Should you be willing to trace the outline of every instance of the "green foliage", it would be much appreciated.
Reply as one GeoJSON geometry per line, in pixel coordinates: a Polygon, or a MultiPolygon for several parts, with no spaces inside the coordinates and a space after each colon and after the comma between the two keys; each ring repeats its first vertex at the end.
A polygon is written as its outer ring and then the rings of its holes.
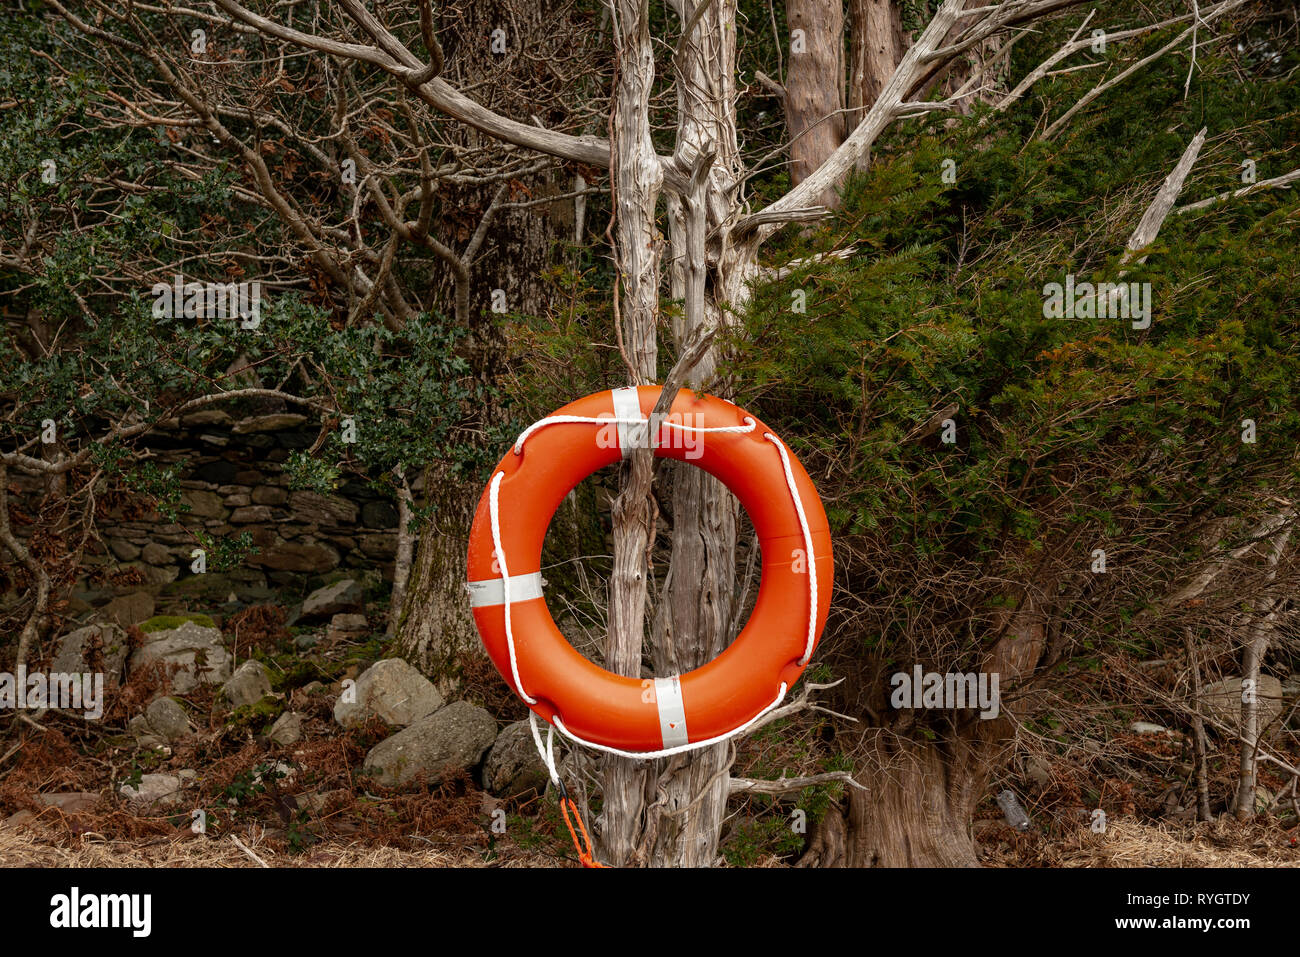
{"type": "Polygon", "coordinates": [[[252,534],[246,530],[235,536],[215,537],[203,530],[196,529],[194,533],[197,541],[206,553],[207,568],[209,572],[214,571],[219,572],[231,570],[240,566],[246,556],[260,552],[253,544],[252,534]]]}
{"type": "MultiPolygon", "coordinates": [[[[285,703],[282,697],[270,694],[252,704],[240,706],[232,711],[225,721],[227,729],[234,730],[248,729],[256,733],[266,733],[274,722],[285,710],[285,703]]],[[[282,776],[277,772],[273,772],[278,776],[282,776]]]]}
{"type": "MultiPolygon", "coordinates": [[[[1096,82],[1090,71],[1053,78],[1003,115],[980,110],[954,127],[899,124],[873,153],[872,168],[848,181],[834,222],[773,252],[781,256],[855,247],[850,259],[810,264],[780,283],[756,287],[729,366],[741,399],[779,427],[816,478],[838,539],[839,581],[866,610],[849,626],[869,650],[916,649],[919,633],[946,634],[972,653],[981,647],[957,622],[991,613],[1010,587],[1051,563],[1086,570],[1091,548],[1126,549],[1111,582],[1133,581],[1133,590],[1097,607],[1114,620],[1102,630],[1126,627],[1137,604],[1183,572],[1199,546],[1194,533],[1207,513],[1249,517],[1267,506],[1261,488],[1284,494],[1300,480],[1295,451],[1300,430],[1300,326],[1296,199],[1291,191],[1267,191],[1199,213],[1170,216],[1142,264],[1130,264],[1123,281],[1152,284],[1152,324],[1143,330],[1120,318],[1048,318],[1044,310],[1045,286],[1073,274],[1078,281],[1118,281],[1124,244],[1156,190],[1200,125],[1209,126],[1208,144],[1183,193],[1184,202],[1238,187],[1242,155],[1256,158],[1261,179],[1295,167],[1287,152],[1300,133],[1300,90],[1266,75],[1241,82],[1226,41],[1200,54],[1194,98],[1181,96],[1187,67],[1174,58],[1156,63],[1139,84],[1107,95],[1051,141],[1038,140],[1044,111],[1056,117],[1096,82]],[[1242,419],[1257,421],[1258,442],[1242,443],[1242,419]],[[956,442],[941,441],[939,419],[956,424],[956,442]],[[939,175],[947,158],[956,162],[955,184],[939,175]],[[806,314],[792,310],[796,289],[806,294],[806,314]]],[[[1059,46],[1063,23],[1016,51],[1017,77],[1059,46]]],[[[1295,49],[1285,51],[1281,75],[1300,65],[1295,49]]],[[[1169,39],[1163,33],[1137,42],[1153,50],[1169,39]]]]}
{"type": "Polygon", "coordinates": [[[752,867],[769,855],[785,856],[798,852],[804,844],[804,835],[793,830],[788,818],[783,819],[779,814],[749,819],[738,824],[731,837],[719,848],[730,867],[752,867]]]}
{"type": "Polygon", "coordinates": [[[267,792],[269,784],[285,777],[286,773],[274,762],[263,762],[236,775],[224,789],[221,796],[222,804],[226,806],[236,806],[242,803],[246,803],[249,799],[267,792]]]}

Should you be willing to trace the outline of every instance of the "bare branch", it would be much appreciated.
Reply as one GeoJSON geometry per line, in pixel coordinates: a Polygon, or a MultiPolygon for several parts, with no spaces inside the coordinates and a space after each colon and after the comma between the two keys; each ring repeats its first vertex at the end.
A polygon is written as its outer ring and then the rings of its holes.
{"type": "Polygon", "coordinates": [[[1189,204],[1173,209],[1174,214],[1181,214],[1207,208],[1217,203],[1249,195],[1259,190],[1274,188],[1289,189],[1293,183],[1300,181],[1300,168],[1281,176],[1259,181],[1246,187],[1233,191],[1229,191],[1189,204]]]}
{"type": "Polygon", "coordinates": [[[1138,253],[1154,242],[1163,223],[1172,209],[1187,176],[1197,159],[1206,137],[1207,128],[1202,127],[1189,144],[1172,171],[1167,177],[1130,238],[1120,264],[1122,267],[1134,262],[1141,263],[1146,257],[1134,260],[1138,253]]]}
{"type": "Polygon", "coordinates": [[[785,795],[801,791],[808,787],[834,783],[845,783],[859,790],[868,791],[866,787],[858,782],[846,771],[833,771],[806,776],[768,780],[730,777],[728,784],[730,794],[753,793],[776,795],[785,795]]]}
{"type": "Polygon", "coordinates": [[[1197,26],[1202,23],[1207,24],[1212,20],[1244,4],[1247,0],[1227,0],[1198,18],[1193,26],[1183,31],[1171,41],[1154,52],[1138,61],[1112,78],[1098,85],[1086,94],[1059,118],[1047,127],[1041,136],[1042,140],[1049,140],[1067,124],[1075,115],[1113,87],[1121,83],[1143,68],[1176,48],[1192,36],[1197,26]]]}
{"type": "MultiPolygon", "coordinates": [[[[603,168],[610,166],[609,141],[592,136],[567,134],[519,122],[500,115],[465,96],[449,84],[436,77],[424,79],[429,69],[371,16],[367,22],[385,39],[387,49],[338,41],[312,34],[303,33],[256,14],[232,0],[216,0],[219,6],[232,16],[265,33],[306,48],[372,64],[401,79],[426,103],[446,114],[500,140],[550,155],[603,168]]],[[[358,4],[352,4],[354,9],[365,10],[358,4]]]]}

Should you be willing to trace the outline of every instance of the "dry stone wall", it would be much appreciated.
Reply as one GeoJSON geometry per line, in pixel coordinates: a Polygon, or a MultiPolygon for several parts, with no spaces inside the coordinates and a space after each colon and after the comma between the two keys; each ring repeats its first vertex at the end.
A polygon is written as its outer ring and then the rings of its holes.
{"type": "MultiPolygon", "coordinates": [[[[184,508],[174,521],[135,502],[116,503],[97,519],[104,547],[91,546],[86,566],[115,574],[133,568],[152,592],[167,594],[194,592],[233,594],[243,603],[267,599],[279,589],[334,573],[363,571],[391,580],[396,539],[397,512],[393,503],[362,482],[346,482],[330,496],[292,488],[282,466],[293,451],[310,447],[318,436],[318,426],[302,415],[279,411],[237,417],[212,408],[168,422],[147,438],[144,448],[158,467],[184,461],[180,482],[184,508]],[[237,568],[197,575],[190,570],[198,529],[220,538],[248,532],[258,552],[246,555],[237,568]]],[[[106,589],[87,580],[81,583],[81,596],[98,604],[106,589]]],[[[34,510],[41,494],[40,485],[32,482],[20,494],[34,510]]]]}

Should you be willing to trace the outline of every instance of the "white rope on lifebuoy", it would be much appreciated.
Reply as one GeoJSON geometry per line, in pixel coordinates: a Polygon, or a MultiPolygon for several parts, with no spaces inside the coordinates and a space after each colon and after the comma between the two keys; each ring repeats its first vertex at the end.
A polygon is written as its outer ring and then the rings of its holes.
{"type": "Polygon", "coordinates": [[[537,726],[536,713],[530,710],[529,718],[530,728],[535,745],[546,767],[552,783],[559,786],[561,782],[555,762],[553,750],[553,739],[554,727],[548,724],[546,745],[544,749],[537,726]]]}
{"type": "MultiPolygon", "coordinates": [[[[807,637],[803,656],[797,661],[800,666],[807,665],[816,639],[817,593],[816,563],[811,534],[788,454],[782,442],[770,432],[762,436],[775,446],[781,458],[786,482],[798,516],[807,555],[810,592],[810,607],[807,637]]],[[[506,473],[496,472],[489,487],[489,510],[495,558],[502,578],[505,629],[511,672],[517,692],[530,705],[538,703],[524,689],[520,678],[512,628],[509,574],[501,540],[498,502],[499,486],[506,473]]],[[[727,733],[704,740],[650,752],[630,752],[586,740],[569,731],[557,712],[551,724],[572,741],[598,751],[639,760],[650,760],[679,754],[724,742],[742,733],[781,703],[788,689],[786,683],[782,682],[775,700],[748,721],[727,733]]],[[[618,424],[643,425],[649,423],[649,418],[631,419],[572,416],[552,416],[538,421],[523,431],[514,445],[515,454],[521,454],[524,442],[534,431],[551,424],[618,424]]],[[[544,749],[536,724],[535,713],[530,712],[530,725],[535,744],[553,782],[559,783],[553,752],[551,728],[544,749]]],[[[663,421],[662,425],[690,432],[705,433],[748,433],[756,428],[756,421],[746,415],[744,426],[702,428],[663,421]]]]}
{"type": "MultiPolygon", "coordinates": [[[[514,446],[515,453],[520,454],[527,438],[536,431],[544,427],[555,424],[644,425],[652,421],[648,418],[590,417],[580,416],[562,415],[544,418],[527,427],[518,437],[514,446]]],[[[694,427],[672,422],[666,419],[660,422],[660,426],[679,430],[700,433],[751,433],[757,426],[751,417],[745,416],[746,425],[725,427],[694,427]]]]}
{"type": "Polygon", "coordinates": [[[798,663],[801,667],[808,664],[816,639],[817,586],[816,565],[812,542],[811,534],[804,509],[797,487],[788,455],[783,443],[771,433],[764,433],[764,438],[775,445],[781,457],[787,484],[794,502],[804,540],[807,559],[810,589],[810,611],[807,636],[804,654],[798,663]]]}
{"type": "Polygon", "coordinates": [[[687,752],[725,742],[742,733],[782,702],[787,691],[787,683],[781,682],[776,698],[747,722],[730,731],[712,738],[651,752],[631,752],[588,741],[574,734],[565,727],[561,718],[557,713],[554,718],[553,724],[563,735],[576,742],[589,748],[618,756],[640,760],[651,760],[687,752]]]}
{"type": "Polygon", "coordinates": [[[489,507],[494,550],[497,563],[502,576],[504,607],[504,619],[511,670],[516,689],[522,698],[530,705],[538,703],[524,689],[520,678],[512,630],[511,613],[510,579],[500,535],[498,503],[499,485],[505,473],[499,472],[493,476],[489,491],[489,507]]]}

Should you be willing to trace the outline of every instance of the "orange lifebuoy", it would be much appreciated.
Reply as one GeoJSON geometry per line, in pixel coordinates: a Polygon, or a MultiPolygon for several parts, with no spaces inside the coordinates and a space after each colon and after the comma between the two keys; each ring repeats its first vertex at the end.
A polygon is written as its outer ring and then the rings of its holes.
{"type": "Polygon", "coordinates": [[[642,753],[698,746],[734,733],[774,706],[803,671],[824,626],[830,602],[833,569],[828,521],[813,483],[797,460],[759,420],[730,402],[681,389],[667,417],[651,426],[647,421],[662,391],[657,385],[601,392],[572,402],[524,432],[496,468],[480,500],[469,538],[468,585],[473,616],[487,651],[501,674],[533,711],[571,737],[603,749],[642,753]],[[542,595],[541,556],[545,532],[562,499],[583,479],[652,440],[655,455],[695,464],[726,484],[748,512],[761,546],[761,584],[751,617],[733,643],[714,660],[686,674],[651,680],[620,676],[597,666],[574,649],[556,627],[542,595]]]}

